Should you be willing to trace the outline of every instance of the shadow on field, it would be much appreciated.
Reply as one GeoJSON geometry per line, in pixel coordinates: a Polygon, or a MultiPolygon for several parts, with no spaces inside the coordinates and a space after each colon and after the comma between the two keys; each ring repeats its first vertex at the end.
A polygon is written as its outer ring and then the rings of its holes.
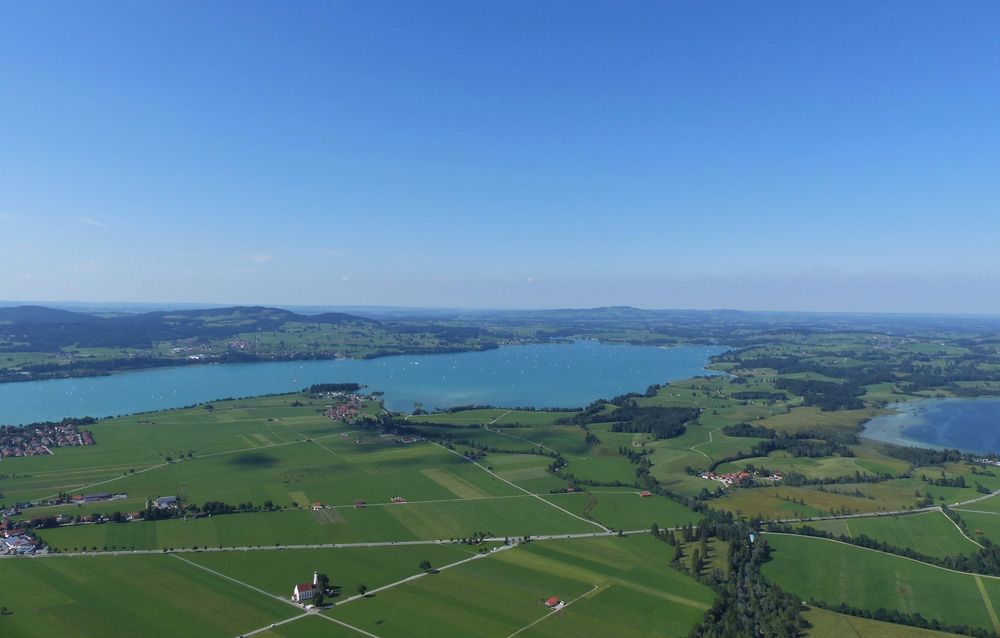
{"type": "Polygon", "coordinates": [[[278,460],[277,458],[269,455],[257,453],[248,453],[233,457],[229,462],[233,465],[246,468],[269,468],[277,464],[278,460]]]}

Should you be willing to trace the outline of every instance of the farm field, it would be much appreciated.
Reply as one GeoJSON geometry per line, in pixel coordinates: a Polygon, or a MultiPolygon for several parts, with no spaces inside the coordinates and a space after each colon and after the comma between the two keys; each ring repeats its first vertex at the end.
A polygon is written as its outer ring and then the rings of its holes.
{"type": "Polygon", "coordinates": [[[587,516],[613,529],[640,530],[649,529],[654,522],[662,528],[678,527],[690,522],[695,523],[701,518],[699,514],[676,502],[661,496],[653,496],[642,498],[635,491],[611,491],[606,488],[594,488],[584,492],[545,495],[545,499],[582,516],[587,516]]]}
{"type": "Polygon", "coordinates": [[[407,416],[407,422],[420,423],[424,422],[464,426],[478,424],[491,424],[497,427],[516,425],[528,425],[532,426],[547,425],[552,425],[554,421],[572,416],[575,412],[520,410],[510,410],[502,408],[491,408],[487,409],[475,409],[407,416]]]}
{"type": "MultiPolygon", "coordinates": [[[[1000,543],[1000,514],[993,512],[979,511],[962,508],[955,508],[953,511],[960,516],[967,526],[970,534],[974,538],[979,539],[984,537],[995,544],[1000,543]]],[[[969,505],[970,508],[976,508],[980,503],[969,505]]]]}
{"type": "Polygon", "coordinates": [[[953,625],[967,625],[995,631],[987,605],[994,609],[1000,604],[1000,580],[952,572],[903,558],[831,541],[807,537],[768,534],[764,537],[773,548],[773,559],[763,566],[763,574],[784,588],[807,600],[814,598],[833,604],[844,602],[852,606],[873,610],[880,608],[895,609],[908,613],[920,613],[925,617],[953,625]],[[980,593],[978,579],[985,593],[980,593]]]}
{"type": "Polygon", "coordinates": [[[0,618],[3,636],[43,637],[81,635],[80,630],[85,627],[85,635],[119,635],[123,627],[139,628],[145,636],[214,635],[234,636],[259,626],[296,615],[294,608],[241,587],[228,587],[216,577],[172,557],[173,556],[116,556],[97,559],[68,557],[38,560],[4,560],[0,568],[6,583],[17,583],[16,587],[3,587],[3,604],[13,613],[0,618]]]}
{"type": "Polygon", "coordinates": [[[277,551],[244,551],[185,553],[185,558],[279,596],[289,596],[295,583],[311,581],[315,571],[328,575],[331,585],[342,588],[342,597],[355,594],[358,585],[364,584],[373,589],[421,572],[419,564],[425,560],[438,567],[475,555],[478,548],[459,544],[359,548],[321,549],[293,549],[277,551]]]}
{"type": "Polygon", "coordinates": [[[808,525],[838,535],[853,537],[866,536],[899,547],[905,547],[926,555],[936,557],[943,557],[961,554],[974,554],[980,548],[963,535],[957,527],[940,511],[903,516],[863,518],[809,522],[808,525]]]}
{"type": "Polygon", "coordinates": [[[190,520],[177,519],[82,525],[39,530],[39,536],[53,547],[65,552],[77,547],[144,549],[178,548],[195,546],[230,547],[342,543],[447,539],[465,537],[481,532],[499,536],[518,536],[526,534],[557,534],[600,531],[597,527],[558,510],[531,496],[523,495],[492,499],[456,499],[440,502],[396,504],[359,509],[349,508],[317,512],[298,510],[220,515],[190,520]]]}
{"type": "Polygon", "coordinates": [[[843,638],[847,637],[876,638],[953,638],[959,635],[948,633],[884,622],[841,614],[818,608],[813,608],[802,614],[812,626],[805,635],[809,638],[843,638]]]}
{"type": "Polygon", "coordinates": [[[520,636],[686,636],[714,599],[710,590],[668,566],[671,548],[647,536],[557,542],[551,541],[531,543],[380,593],[376,597],[333,608],[330,615],[384,638],[402,637],[507,636],[526,627],[520,636]],[[572,604],[553,614],[540,603],[552,595],[572,604]]]}

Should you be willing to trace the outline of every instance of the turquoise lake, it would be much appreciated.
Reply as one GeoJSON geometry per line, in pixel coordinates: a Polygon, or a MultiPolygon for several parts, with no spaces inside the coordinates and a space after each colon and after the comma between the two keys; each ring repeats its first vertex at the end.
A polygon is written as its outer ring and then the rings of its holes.
{"type": "Polygon", "coordinates": [[[668,348],[602,344],[593,340],[574,343],[508,346],[489,351],[431,355],[405,355],[363,360],[346,359],[173,367],[95,377],[0,384],[0,424],[18,424],[83,416],[104,417],[171,408],[219,399],[296,391],[316,383],[355,382],[367,385],[366,391],[382,390],[388,409],[409,413],[418,402],[427,410],[473,404],[486,404],[510,407],[580,407],[597,398],[644,390],[651,384],[709,374],[704,368],[709,358],[727,349],[719,346],[684,346],[668,348]]]}
{"type": "Polygon", "coordinates": [[[863,437],[901,445],[956,449],[976,453],[1000,453],[1000,398],[996,397],[970,398],[925,399],[891,405],[896,413],[875,418],[865,424],[863,437]]]}

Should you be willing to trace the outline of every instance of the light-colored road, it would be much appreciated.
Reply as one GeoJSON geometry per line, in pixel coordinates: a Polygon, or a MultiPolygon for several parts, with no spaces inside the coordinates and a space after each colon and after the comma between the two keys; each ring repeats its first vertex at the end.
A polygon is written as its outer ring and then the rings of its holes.
{"type": "MultiPolygon", "coordinates": [[[[10,559],[37,560],[49,558],[92,556],[119,556],[181,554],[229,552],[312,550],[317,549],[337,549],[370,548],[402,546],[463,544],[459,541],[438,539],[433,540],[380,541],[368,542],[317,544],[245,546],[239,547],[207,547],[196,549],[191,548],[127,550],[91,551],[49,553],[40,553],[26,556],[10,555],[0,555],[0,559],[10,559]]],[[[577,539],[604,537],[619,534],[611,530],[591,532],[527,536],[532,541],[543,541],[577,539]]],[[[485,537],[481,540],[486,543],[503,543],[510,540],[517,541],[523,537],[511,536],[509,537],[485,537]]],[[[648,529],[641,530],[625,530],[620,533],[625,536],[649,533],[648,529]]],[[[682,528],[670,528],[678,532],[682,528]]]]}
{"type": "Polygon", "coordinates": [[[610,529],[595,521],[586,519],[571,512],[549,501],[506,479],[477,462],[469,459],[457,451],[450,449],[433,441],[429,442],[472,463],[492,476],[523,492],[556,509],[572,517],[589,524],[598,527],[607,533],[611,533],[610,529]]]}

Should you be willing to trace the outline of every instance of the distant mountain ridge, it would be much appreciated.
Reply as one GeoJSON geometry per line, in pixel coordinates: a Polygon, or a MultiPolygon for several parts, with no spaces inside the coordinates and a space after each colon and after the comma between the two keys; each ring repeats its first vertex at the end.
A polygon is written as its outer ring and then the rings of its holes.
{"type": "Polygon", "coordinates": [[[248,332],[279,330],[288,323],[379,325],[378,321],[344,313],[326,313],[318,315],[302,315],[278,308],[249,306],[150,312],[127,315],[106,316],[48,308],[43,306],[0,307],[0,343],[7,342],[7,346],[0,349],[10,351],[22,350],[53,351],[68,345],[80,347],[148,347],[157,341],[191,338],[218,339],[248,332]]]}

